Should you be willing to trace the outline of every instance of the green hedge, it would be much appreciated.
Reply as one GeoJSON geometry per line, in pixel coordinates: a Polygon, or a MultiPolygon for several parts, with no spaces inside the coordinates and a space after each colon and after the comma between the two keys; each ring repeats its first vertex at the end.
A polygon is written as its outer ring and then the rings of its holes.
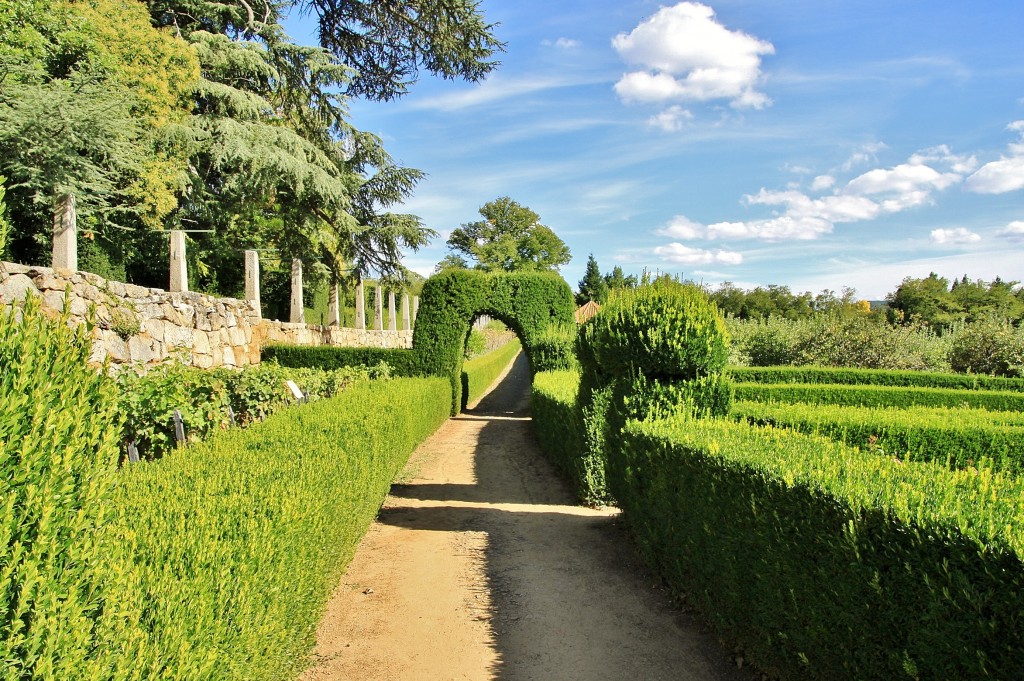
{"type": "Polygon", "coordinates": [[[577,405],[578,388],[580,379],[578,371],[551,371],[534,374],[531,398],[531,409],[535,433],[542,450],[569,483],[578,499],[588,505],[602,505],[610,501],[605,482],[604,461],[588,451],[583,435],[584,429],[582,414],[577,405]]]}
{"type": "Polygon", "coordinates": [[[321,346],[268,345],[261,350],[261,361],[275,361],[282,366],[301,368],[313,368],[331,370],[347,367],[374,367],[383,362],[392,368],[392,375],[406,377],[423,375],[413,350],[397,348],[368,348],[321,346]]]}
{"type": "Polygon", "coordinates": [[[955,468],[989,465],[1001,470],[1024,472],[1024,414],[1013,412],[994,412],[976,409],[913,407],[906,409],[748,402],[739,402],[733,406],[732,417],[756,425],[772,425],[812,434],[819,434],[864,450],[904,460],[911,459],[937,462],[955,468]]]}
{"type": "Polygon", "coordinates": [[[551,371],[579,371],[579,363],[576,357],[575,344],[579,329],[576,324],[568,325],[553,325],[541,333],[534,339],[532,347],[532,365],[535,373],[551,371]]]}
{"type": "Polygon", "coordinates": [[[931,372],[813,367],[774,366],[770,367],[730,367],[730,374],[736,381],[746,383],[771,383],[876,385],[957,389],[1015,391],[1024,392],[1024,379],[1020,379],[972,374],[948,374],[931,372]]]}
{"type": "MultiPolygon", "coordinates": [[[[449,416],[451,395],[448,380],[438,378],[402,379],[358,384],[334,398],[297,406],[244,430],[231,430],[158,461],[125,467],[110,510],[117,514],[107,538],[109,561],[132,578],[131,588],[123,592],[125,611],[136,615],[129,637],[140,678],[259,680],[293,678],[305,667],[325,603],[364,532],[375,515],[394,477],[416,445],[430,434],[449,416]]],[[[114,642],[106,654],[117,656],[120,642],[114,642]]]]}
{"type": "Polygon", "coordinates": [[[955,472],[929,463],[897,463],[887,457],[869,456],[824,438],[724,421],[681,420],[631,424],[624,431],[619,501],[639,543],[667,581],[707,617],[724,636],[738,643],[747,659],[771,675],[788,679],[1019,679],[1024,645],[1024,506],[1024,479],[988,470],[955,472]]]}
{"type": "Polygon", "coordinates": [[[465,362],[463,366],[463,409],[467,404],[478,400],[518,354],[521,349],[520,340],[516,339],[484,355],[465,362]]]}
{"type": "Polygon", "coordinates": [[[797,384],[782,383],[773,384],[736,383],[734,397],[738,400],[770,402],[824,404],[852,406],[905,408],[912,406],[947,407],[969,407],[1000,411],[1024,411],[1024,393],[1010,391],[966,390],[867,385],[797,384]]]}

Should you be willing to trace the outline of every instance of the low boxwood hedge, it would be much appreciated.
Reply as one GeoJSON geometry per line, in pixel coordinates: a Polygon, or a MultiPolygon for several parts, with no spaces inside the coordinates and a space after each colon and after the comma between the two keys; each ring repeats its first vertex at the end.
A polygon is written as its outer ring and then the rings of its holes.
{"type": "Polygon", "coordinates": [[[625,492],[618,500],[643,550],[670,583],[726,637],[738,643],[747,659],[769,674],[785,679],[1018,679],[1024,642],[1024,506],[1024,479],[990,470],[953,470],[930,463],[898,463],[887,457],[871,456],[825,438],[722,420],[679,420],[629,424],[622,436],[621,467],[628,475],[616,485],[625,492]]]}
{"type": "Polygon", "coordinates": [[[818,367],[809,366],[774,366],[770,367],[732,367],[729,371],[736,381],[747,383],[845,384],[856,385],[876,385],[981,390],[995,390],[1024,392],[1024,379],[1000,377],[974,374],[949,374],[930,372],[818,367]]]}
{"type": "Polygon", "coordinates": [[[373,348],[322,346],[300,346],[275,344],[266,346],[261,351],[262,361],[275,361],[282,366],[301,368],[314,368],[328,370],[333,370],[345,367],[374,367],[382,362],[389,365],[394,376],[408,377],[424,375],[412,350],[397,348],[373,348]]]}
{"type": "Polygon", "coordinates": [[[1024,412],[994,412],[978,409],[913,407],[906,409],[775,403],[739,402],[733,406],[732,417],[757,425],[771,425],[824,436],[871,452],[904,460],[911,459],[937,462],[956,468],[986,465],[1019,473],[1024,472],[1024,412]]]}
{"type": "Polygon", "coordinates": [[[781,383],[736,383],[735,388],[735,399],[750,401],[844,405],[851,406],[907,408],[913,406],[948,407],[968,407],[1000,411],[1024,411],[1024,393],[1008,391],[952,389],[872,385],[799,384],[781,383]]]}

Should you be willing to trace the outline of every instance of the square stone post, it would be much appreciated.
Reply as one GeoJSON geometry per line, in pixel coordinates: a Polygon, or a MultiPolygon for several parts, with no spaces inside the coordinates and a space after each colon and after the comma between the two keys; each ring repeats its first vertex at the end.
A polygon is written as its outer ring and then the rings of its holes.
{"type": "Polygon", "coordinates": [[[392,291],[388,293],[388,306],[389,326],[389,330],[397,330],[396,298],[395,293],[392,291]]]}
{"type": "Polygon", "coordinates": [[[415,324],[415,321],[418,314],[419,302],[419,297],[414,295],[413,299],[412,314],[413,324],[415,324]]]}
{"type": "Polygon", "coordinates": [[[355,295],[355,304],[356,328],[364,331],[366,327],[365,308],[365,291],[364,284],[361,279],[357,284],[355,295]]]}
{"type": "Polygon", "coordinates": [[[340,326],[339,284],[336,278],[331,284],[329,289],[328,312],[328,316],[327,320],[328,326],[340,326]]]}
{"type": "Polygon", "coordinates": [[[260,273],[258,252],[255,250],[245,250],[245,299],[253,304],[257,315],[261,317],[260,284],[260,273]]]}
{"type": "Polygon", "coordinates": [[[379,331],[383,329],[383,307],[382,288],[380,284],[378,283],[375,288],[374,305],[374,329],[379,331]]]}
{"type": "Polygon", "coordinates": [[[407,330],[411,329],[410,300],[409,295],[405,293],[402,298],[402,329],[407,330]]]}
{"type": "Polygon", "coordinates": [[[185,232],[180,230],[171,230],[170,235],[170,278],[169,291],[174,292],[185,292],[189,291],[186,256],[186,243],[185,232]]]}
{"type": "Polygon", "coordinates": [[[291,278],[290,323],[304,323],[302,265],[301,259],[296,258],[292,259],[291,278]]]}
{"type": "Polygon", "coordinates": [[[69,193],[61,196],[56,202],[54,207],[53,218],[52,268],[62,268],[77,271],[78,267],[77,246],[77,221],[76,202],[74,196],[69,193]]]}

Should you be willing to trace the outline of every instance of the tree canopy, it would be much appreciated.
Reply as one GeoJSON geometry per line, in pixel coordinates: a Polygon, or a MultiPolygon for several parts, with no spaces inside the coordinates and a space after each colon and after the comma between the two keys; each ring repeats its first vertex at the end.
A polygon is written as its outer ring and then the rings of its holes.
{"type": "MultiPolygon", "coordinates": [[[[537,213],[506,196],[486,203],[479,210],[482,220],[464,224],[452,232],[447,244],[457,257],[462,257],[474,261],[474,268],[486,271],[556,271],[571,259],[570,249],[550,228],[540,223],[540,218],[537,213]]],[[[449,266],[459,262],[453,258],[443,261],[449,266]]]]}
{"type": "MultiPolygon", "coordinates": [[[[597,261],[591,252],[589,256],[584,276],[579,283],[576,298],[577,305],[583,305],[590,301],[602,304],[607,301],[609,290],[609,284],[601,274],[597,261]]],[[[620,268],[619,275],[623,274],[620,268]]]]}

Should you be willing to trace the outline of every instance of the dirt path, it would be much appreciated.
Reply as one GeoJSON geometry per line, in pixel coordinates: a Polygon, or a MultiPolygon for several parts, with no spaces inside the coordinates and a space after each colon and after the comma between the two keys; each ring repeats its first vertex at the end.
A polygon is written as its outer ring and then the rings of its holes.
{"type": "Polygon", "coordinates": [[[477,406],[448,422],[415,452],[399,484],[395,485],[332,598],[318,633],[316,660],[302,681],[354,679],[427,681],[457,679],[636,681],[675,679],[748,681],[751,677],[737,670],[717,642],[686,616],[674,610],[649,573],[640,566],[614,510],[594,510],[572,505],[572,498],[538,450],[529,419],[529,368],[521,354],[509,372],[477,406]]]}

